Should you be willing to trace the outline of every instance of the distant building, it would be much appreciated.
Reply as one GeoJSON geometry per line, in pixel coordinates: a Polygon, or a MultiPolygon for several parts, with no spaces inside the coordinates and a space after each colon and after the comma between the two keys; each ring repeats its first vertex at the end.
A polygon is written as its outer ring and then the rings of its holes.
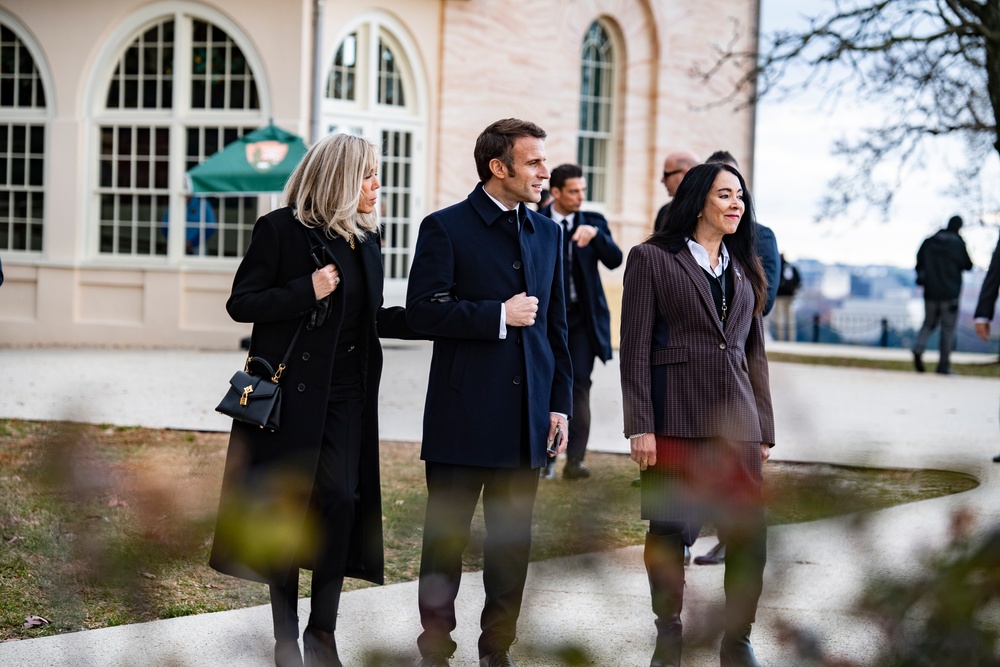
{"type": "MultiPolygon", "coordinates": [[[[230,322],[224,307],[234,272],[249,241],[255,218],[275,205],[274,197],[230,195],[209,198],[217,222],[186,218],[185,173],[231,141],[271,122],[308,140],[336,131],[364,134],[382,143],[384,151],[380,172],[387,302],[399,303],[403,298],[417,227],[424,214],[464,198],[477,182],[471,151],[477,134],[490,122],[510,115],[536,121],[548,131],[548,163],[579,162],[585,168],[593,207],[604,212],[624,249],[644,239],[666,194],[659,182],[662,160],[671,149],[688,148],[705,155],[720,147],[732,150],[742,165],[753,165],[753,110],[709,107],[727,92],[728,75],[709,86],[689,73],[708,64],[738,25],[742,50],[756,46],[760,0],[555,0],[531,4],[493,0],[360,0],[351,3],[310,0],[5,0],[0,8],[0,250],[7,280],[0,290],[0,344],[143,345],[232,348],[250,328],[230,322]]],[[[621,269],[605,279],[612,304],[619,302],[621,269]]]]}

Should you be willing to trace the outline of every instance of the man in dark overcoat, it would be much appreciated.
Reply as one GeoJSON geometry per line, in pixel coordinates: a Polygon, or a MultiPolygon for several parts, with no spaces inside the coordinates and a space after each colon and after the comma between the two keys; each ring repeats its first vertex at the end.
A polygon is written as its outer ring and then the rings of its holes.
{"type": "MultiPolygon", "coordinates": [[[[991,321],[995,314],[996,301],[1000,292],[1000,238],[993,252],[981,289],[974,315],[976,334],[985,342],[990,342],[991,321]]],[[[1000,463],[1000,453],[992,458],[993,462],[1000,463]]]]}
{"type": "MultiPolygon", "coordinates": [[[[583,464],[590,433],[590,399],[591,379],[595,358],[605,362],[611,359],[610,313],[600,275],[599,263],[613,270],[622,264],[623,254],[612,238],[607,221],[599,212],[580,210],[586,196],[587,182],[580,165],[562,164],[551,171],[550,184],[553,202],[538,211],[563,227],[563,262],[569,344],[573,373],[573,418],[570,424],[569,443],[563,477],[567,479],[584,479],[590,477],[590,470],[583,464]]],[[[546,468],[547,477],[552,475],[553,458],[546,468]]]]}
{"type": "Polygon", "coordinates": [[[406,315],[410,327],[435,339],[425,407],[421,458],[425,461],[428,496],[419,584],[419,605],[423,631],[418,640],[423,667],[445,667],[456,646],[449,633],[456,627],[454,603],[461,579],[462,555],[469,539],[472,516],[482,493],[487,534],[483,545],[485,602],[478,649],[483,667],[513,666],[508,649],[515,639],[530,548],[532,511],[541,467],[545,464],[547,443],[559,430],[565,435],[572,404],[571,370],[567,340],[559,228],[553,221],[526,208],[524,202],[537,202],[546,177],[544,131],[533,123],[508,118],[492,124],[478,138],[474,153],[480,182],[465,201],[428,215],[421,224],[408,284],[406,315]]]}

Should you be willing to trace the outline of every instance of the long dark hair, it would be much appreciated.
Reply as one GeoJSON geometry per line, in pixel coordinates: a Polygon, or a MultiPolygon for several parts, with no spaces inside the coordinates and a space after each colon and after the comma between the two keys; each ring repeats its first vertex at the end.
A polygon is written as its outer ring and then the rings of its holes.
{"type": "Polygon", "coordinates": [[[756,247],[757,229],[751,195],[742,176],[738,170],[724,163],[705,163],[692,168],[684,176],[674,198],[670,203],[663,227],[651,235],[646,242],[671,250],[685,246],[687,239],[693,236],[701,213],[719,173],[724,170],[734,174],[738,179],[743,192],[745,211],[735,233],[724,236],[723,240],[731,256],[743,267],[754,290],[755,300],[754,315],[762,314],[766,299],[767,280],[756,247]]]}

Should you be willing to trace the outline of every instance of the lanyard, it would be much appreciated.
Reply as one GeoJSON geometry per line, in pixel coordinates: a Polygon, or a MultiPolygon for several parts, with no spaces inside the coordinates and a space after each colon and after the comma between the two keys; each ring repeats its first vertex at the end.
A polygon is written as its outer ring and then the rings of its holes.
{"type": "Polygon", "coordinates": [[[713,273],[713,277],[718,281],[720,288],[722,297],[721,302],[721,322],[724,324],[727,318],[727,309],[725,278],[725,268],[721,276],[717,276],[713,273]]]}

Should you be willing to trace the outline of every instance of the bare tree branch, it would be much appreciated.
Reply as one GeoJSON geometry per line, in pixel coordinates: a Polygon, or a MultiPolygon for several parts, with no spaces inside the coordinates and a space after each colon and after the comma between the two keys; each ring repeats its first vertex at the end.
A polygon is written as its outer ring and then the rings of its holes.
{"type": "Polygon", "coordinates": [[[924,142],[941,137],[958,137],[969,147],[970,165],[962,176],[977,175],[990,148],[1000,151],[1000,0],[834,0],[829,11],[809,18],[801,30],[780,30],[762,38],[760,50],[734,50],[740,38],[739,25],[728,45],[718,47],[716,59],[708,67],[692,72],[707,82],[726,70],[743,72],[733,80],[730,93],[714,103],[745,107],[764,97],[782,97],[821,85],[829,101],[876,103],[890,113],[887,125],[866,128],[860,140],[838,143],[836,153],[848,161],[848,170],[830,182],[834,193],[824,201],[824,216],[862,200],[885,212],[892,201],[893,184],[875,176],[878,165],[897,164],[901,170],[922,158],[924,142]]]}

